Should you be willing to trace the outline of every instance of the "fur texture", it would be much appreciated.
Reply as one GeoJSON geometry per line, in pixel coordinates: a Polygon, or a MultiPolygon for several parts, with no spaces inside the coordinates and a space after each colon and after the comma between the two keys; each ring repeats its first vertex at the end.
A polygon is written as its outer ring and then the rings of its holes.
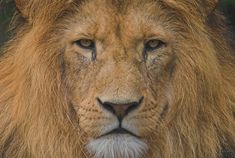
{"type": "Polygon", "coordinates": [[[16,0],[18,12],[14,21],[15,34],[11,40],[6,44],[4,52],[0,59],[0,153],[5,158],[111,158],[219,158],[226,154],[235,157],[235,63],[234,50],[230,44],[224,18],[216,8],[217,1],[189,0],[182,1],[174,0],[98,0],[94,1],[90,0],[56,0],[16,0]],[[100,106],[97,98],[105,102],[112,102],[118,104],[124,104],[139,100],[143,95],[144,99],[139,108],[128,114],[120,123],[116,116],[100,106]],[[164,43],[159,49],[146,53],[144,44],[150,39],[158,39],[164,43]],[[78,46],[77,41],[84,38],[94,40],[96,45],[95,52],[78,46]],[[115,134],[105,137],[99,137],[120,126],[137,136],[115,134]]]}

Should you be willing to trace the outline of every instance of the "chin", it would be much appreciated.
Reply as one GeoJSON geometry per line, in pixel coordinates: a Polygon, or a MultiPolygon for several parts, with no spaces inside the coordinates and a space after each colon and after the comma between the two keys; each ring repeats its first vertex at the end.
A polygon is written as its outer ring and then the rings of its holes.
{"type": "Polygon", "coordinates": [[[145,152],[147,151],[148,147],[146,143],[142,140],[136,137],[124,134],[113,134],[115,135],[110,135],[101,137],[97,139],[93,139],[89,141],[86,147],[90,154],[92,158],[142,158],[145,152]]]}

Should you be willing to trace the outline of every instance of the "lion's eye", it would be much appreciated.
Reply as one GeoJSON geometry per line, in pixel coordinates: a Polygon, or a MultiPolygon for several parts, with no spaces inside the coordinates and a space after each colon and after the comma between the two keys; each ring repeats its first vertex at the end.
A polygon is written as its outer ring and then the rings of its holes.
{"type": "Polygon", "coordinates": [[[93,40],[87,39],[81,39],[75,42],[79,47],[80,47],[84,49],[89,49],[94,50],[95,48],[95,42],[93,40]]]}
{"type": "Polygon", "coordinates": [[[159,40],[150,40],[146,42],[144,48],[145,46],[144,50],[145,48],[145,52],[149,52],[153,51],[162,47],[165,43],[159,40]]]}

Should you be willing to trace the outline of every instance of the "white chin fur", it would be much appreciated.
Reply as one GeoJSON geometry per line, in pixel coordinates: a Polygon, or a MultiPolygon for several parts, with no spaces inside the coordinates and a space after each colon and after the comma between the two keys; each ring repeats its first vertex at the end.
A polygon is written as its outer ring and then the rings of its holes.
{"type": "Polygon", "coordinates": [[[147,150],[147,144],[139,139],[132,136],[126,135],[112,135],[104,137],[98,139],[92,140],[87,144],[87,149],[93,158],[141,158],[146,150],[147,150]]]}

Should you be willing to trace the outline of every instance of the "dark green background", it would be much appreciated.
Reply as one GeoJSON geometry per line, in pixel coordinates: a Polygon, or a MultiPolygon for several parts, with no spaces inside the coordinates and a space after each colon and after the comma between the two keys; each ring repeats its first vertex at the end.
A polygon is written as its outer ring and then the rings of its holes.
{"type": "MultiPolygon", "coordinates": [[[[0,46],[5,42],[7,38],[9,33],[8,29],[7,29],[14,11],[14,1],[12,0],[0,0],[0,46]]],[[[228,25],[230,25],[232,29],[235,33],[235,0],[222,0],[220,6],[221,9],[225,14],[228,18],[228,25]]]]}

